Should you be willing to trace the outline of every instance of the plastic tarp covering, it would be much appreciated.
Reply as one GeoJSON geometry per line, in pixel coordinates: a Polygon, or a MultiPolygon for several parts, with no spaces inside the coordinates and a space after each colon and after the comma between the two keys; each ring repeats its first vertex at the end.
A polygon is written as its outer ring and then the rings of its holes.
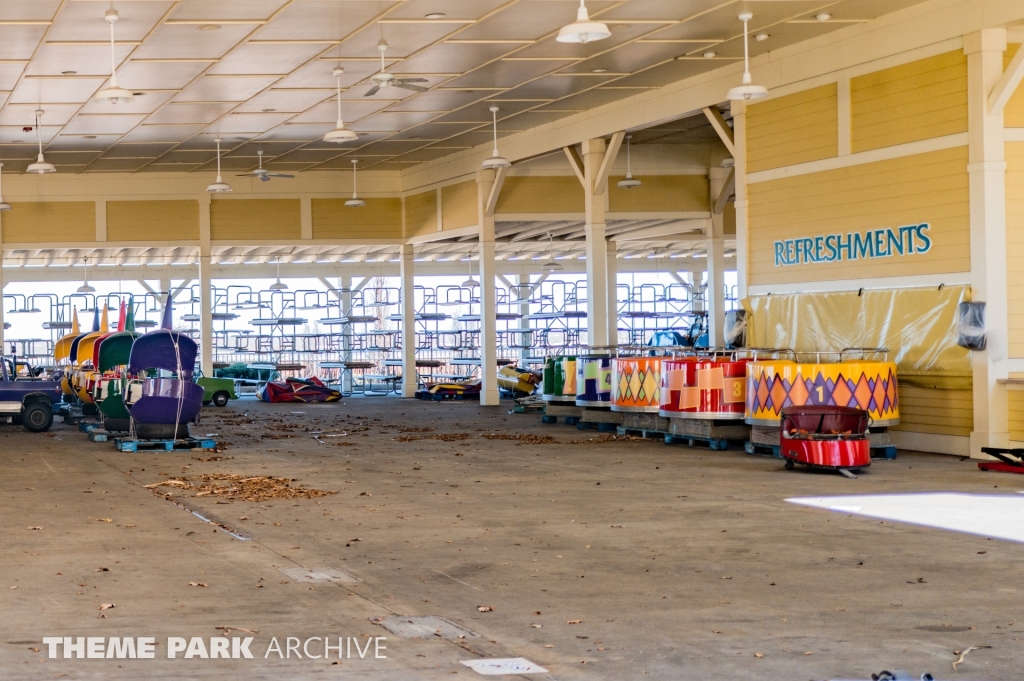
{"type": "Polygon", "coordinates": [[[970,351],[957,345],[957,308],[959,303],[971,300],[968,286],[948,286],[940,288],[917,288],[755,296],[742,301],[747,313],[747,346],[754,348],[779,348],[810,352],[837,352],[847,348],[882,347],[889,349],[889,360],[896,362],[899,382],[917,386],[947,389],[969,389],[972,377],[970,351]]]}

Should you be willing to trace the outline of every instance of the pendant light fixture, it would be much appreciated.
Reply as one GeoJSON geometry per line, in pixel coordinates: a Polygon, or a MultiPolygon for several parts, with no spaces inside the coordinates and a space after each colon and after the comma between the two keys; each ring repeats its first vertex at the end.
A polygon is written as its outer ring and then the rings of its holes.
{"type": "Polygon", "coordinates": [[[281,281],[280,274],[280,257],[277,260],[277,279],[274,284],[270,285],[269,289],[273,291],[283,291],[288,289],[288,285],[281,281]]]}
{"type": "Polygon", "coordinates": [[[627,173],[624,179],[619,181],[617,184],[618,188],[629,189],[641,186],[642,184],[640,180],[633,178],[631,171],[631,162],[630,147],[632,135],[626,135],[627,147],[627,173]]]}
{"type": "Polygon", "coordinates": [[[82,286],[80,286],[77,290],[78,293],[95,293],[95,288],[89,284],[88,279],[88,259],[84,258],[83,262],[84,264],[84,281],[82,286]]]}
{"type": "Polygon", "coordinates": [[[217,172],[216,181],[208,186],[206,191],[210,193],[228,193],[232,191],[232,189],[229,184],[223,182],[221,174],[221,152],[220,148],[221,138],[216,138],[215,141],[217,145],[217,172]]]}
{"type": "Polygon", "coordinates": [[[745,12],[738,15],[744,26],[744,71],[741,85],[732,88],[728,91],[727,98],[730,100],[739,100],[748,101],[765,98],[769,95],[768,91],[765,87],[752,84],[751,75],[749,69],[748,24],[749,20],[752,19],[752,13],[745,12]]]}
{"type": "Polygon", "coordinates": [[[118,21],[119,17],[118,12],[111,7],[106,13],[104,18],[110,25],[111,69],[111,75],[109,87],[99,91],[94,98],[95,101],[103,101],[113,104],[134,102],[135,97],[133,93],[120,87],[117,80],[116,73],[115,43],[114,36],[114,24],[118,21]]]}
{"type": "Polygon", "coordinates": [[[612,35],[606,24],[591,21],[585,5],[585,0],[580,0],[576,21],[560,29],[556,41],[564,43],[580,43],[584,44],[605,39],[612,35]]]}
{"type": "Polygon", "coordinates": [[[345,202],[345,206],[355,208],[364,207],[366,206],[366,202],[358,197],[357,192],[357,169],[358,159],[352,159],[353,177],[353,194],[351,199],[345,202]]]}
{"type": "Polygon", "coordinates": [[[507,159],[499,155],[497,144],[496,114],[499,110],[499,106],[493,105],[488,109],[492,112],[493,126],[493,132],[494,144],[492,156],[484,161],[482,165],[482,169],[494,169],[511,166],[511,162],[507,159]]]}
{"type": "Polygon", "coordinates": [[[461,287],[466,288],[472,289],[480,285],[473,277],[472,270],[472,258],[471,255],[468,259],[469,271],[469,278],[461,283],[461,287]]]}
{"type": "Polygon", "coordinates": [[[344,69],[340,67],[336,67],[332,73],[336,76],[337,88],[337,121],[335,129],[327,133],[324,137],[324,141],[330,142],[341,143],[356,140],[359,136],[353,131],[345,128],[342,118],[341,111],[341,91],[340,78],[344,73],[344,69]]]}
{"type": "Polygon", "coordinates": [[[44,113],[42,109],[35,110],[35,117],[38,145],[38,154],[37,161],[29,165],[26,169],[26,173],[41,174],[52,173],[56,171],[55,167],[51,164],[45,161],[42,150],[41,133],[41,117],[44,113]]]}
{"type": "Polygon", "coordinates": [[[561,271],[564,270],[563,265],[554,259],[553,244],[553,238],[552,233],[548,232],[549,240],[549,256],[547,260],[542,263],[542,271],[547,272],[561,271]]]}
{"type": "MultiPolygon", "coordinates": [[[[2,191],[0,191],[0,212],[5,212],[11,210],[11,205],[3,200],[2,195],[2,191]]],[[[2,171],[3,163],[0,163],[0,176],[2,176],[2,171]]]]}

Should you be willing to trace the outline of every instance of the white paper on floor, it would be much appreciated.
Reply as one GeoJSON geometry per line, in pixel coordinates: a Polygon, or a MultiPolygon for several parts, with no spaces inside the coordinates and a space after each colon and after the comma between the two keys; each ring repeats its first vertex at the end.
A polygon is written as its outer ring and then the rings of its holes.
{"type": "Polygon", "coordinates": [[[334,568],[324,567],[305,568],[296,566],[287,568],[279,567],[279,571],[299,582],[308,583],[340,582],[345,583],[349,583],[360,582],[361,580],[342,570],[334,568]]]}
{"type": "Polygon", "coordinates": [[[524,658],[510,658],[506,659],[482,659],[461,661],[462,664],[483,675],[506,675],[540,673],[549,673],[546,669],[524,658]]]}
{"type": "Polygon", "coordinates": [[[1024,542],[1024,497],[1017,495],[989,495],[958,493],[920,493],[916,494],[893,494],[790,498],[785,500],[791,503],[841,512],[1012,541],[1024,542]]]}

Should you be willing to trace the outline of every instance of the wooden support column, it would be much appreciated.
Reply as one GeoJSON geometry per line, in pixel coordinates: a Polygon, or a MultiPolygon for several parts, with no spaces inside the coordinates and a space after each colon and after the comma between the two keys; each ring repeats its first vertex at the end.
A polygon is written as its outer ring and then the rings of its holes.
{"type": "Polygon", "coordinates": [[[213,303],[210,222],[210,213],[211,199],[210,195],[204,193],[200,198],[200,248],[198,277],[200,284],[200,345],[201,369],[204,376],[213,377],[213,336],[212,313],[213,303]]]}
{"type": "Polygon", "coordinates": [[[617,288],[618,281],[617,254],[617,242],[609,239],[606,243],[606,256],[607,306],[608,336],[607,344],[618,345],[618,311],[617,288]]]}
{"type": "MultiPolygon", "coordinates": [[[[339,281],[341,308],[341,316],[347,316],[350,312],[352,304],[352,294],[351,290],[352,282],[351,276],[340,276],[339,281]]],[[[349,363],[352,359],[352,339],[351,328],[349,324],[345,324],[342,328],[342,349],[343,351],[342,360],[349,363]]],[[[352,375],[351,371],[342,371],[341,376],[342,391],[349,394],[352,390],[352,375]]]]}
{"type": "Polygon", "coordinates": [[[414,397],[418,386],[418,378],[415,353],[415,312],[414,289],[414,248],[412,243],[402,245],[400,267],[401,277],[402,331],[402,361],[403,372],[402,395],[408,398],[414,397]]]}
{"type": "Polygon", "coordinates": [[[733,119],[735,191],[737,292],[739,300],[747,297],[747,274],[749,265],[748,230],[748,206],[746,176],[746,102],[735,101],[731,103],[733,119]]]}
{"type": "Polygon", "coordinates": [[[3,247],[2,218],[0,218],[0,355],[5,354],[6,350],[4,343],[5,334],[4,329],[5,322],[4,317],[3,293],[6,283],[4,279],[2,265],[4,248],[3,247]]]}
{"type": "Polygon", "coordinates": [[[598,190],[597,184],[605,157],[605,142],[603,138],[583,141],[583,167],[585,198],[585,224],[587,265],[587,343],[592,346],[604,346],[609,344],[609,335],[607,292],[608,287],[606,226],[605,222],[606,204],[606,192],[598,190]]]}
{"type": "MultiPolygon", "coordinates": [[[[710,225],[706,231],[707,268],[708,274],[707,308],[708,314],[709,347],[719,347],[725,344],[723,335],[725,310],[724,279],[725,264],[724,249],[724,216],[721,211],[713,210],[711,216],[710,225]]],[[[732,169],[720,167],[711,167],[709,171],[710,201],[712,205],[724,204],[732,169]]]]}
{"type": "Polygon", "coordinates": [[[497,380],[496,295],[495,290],[496,265],[495,254],[495,224],[493,211],[488,214],[488,208],[498,175],[494,169],[480,169],[477,176],[479,233],[481,334],[480,339],[481,377],[482,381],[480,397],[481,406],[496,406],[500,404],[497,380]]]}
{"type": "Polygon", "coordinates": [[[989,112],[989,99],[1003,75],[1003,53],[1006,48],[1006,29],[985,29],[964,36],[964,49],[968,62],[968,103],[970,230],[972,300],[986,303],[987,350],[972,352],[973,387],[973,431],[970,437],[971,457],[986,457],[980,451],[982,447],[1007,447],[1009,442],[1006,388],[997,381],[1008,376],[1008,340],[1006,256],[1006,228],[1004,130],[1003,112],[1001,106],[989,112]]]}

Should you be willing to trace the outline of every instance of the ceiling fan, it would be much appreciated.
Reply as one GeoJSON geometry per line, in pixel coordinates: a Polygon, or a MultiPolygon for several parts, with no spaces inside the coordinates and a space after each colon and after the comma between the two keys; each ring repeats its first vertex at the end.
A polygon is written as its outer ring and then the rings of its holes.
{"type": "Polygon", "coordinates": [[[237,174],[238,177],[255,177],[264,182],[270,181],[270,179],[275,177],[280,178],[287,178],[291,179],[295,178],[296,175],[276,173],[272,173],[267,170],[262,168],[262,157],[264,152],[258,149],[257,153],[259,158],[259,167],[251,172],[242,174],[237,174]]]}
{"type": "Polygon", "coordinates": [[[371,76],[371,80],[374,84],[372,88],[366,92],[364,96],[374,96],[381,88],[395,87],[418,92],[426,92],[428,89],[421,86],[410,84],[418,82],[429,82],[424,78],[400,78],[386,72],[384,53],[388,47],[387,43],[383,38],[377,43],[377,48],[381,54],[381,71],[371,76]]]}

